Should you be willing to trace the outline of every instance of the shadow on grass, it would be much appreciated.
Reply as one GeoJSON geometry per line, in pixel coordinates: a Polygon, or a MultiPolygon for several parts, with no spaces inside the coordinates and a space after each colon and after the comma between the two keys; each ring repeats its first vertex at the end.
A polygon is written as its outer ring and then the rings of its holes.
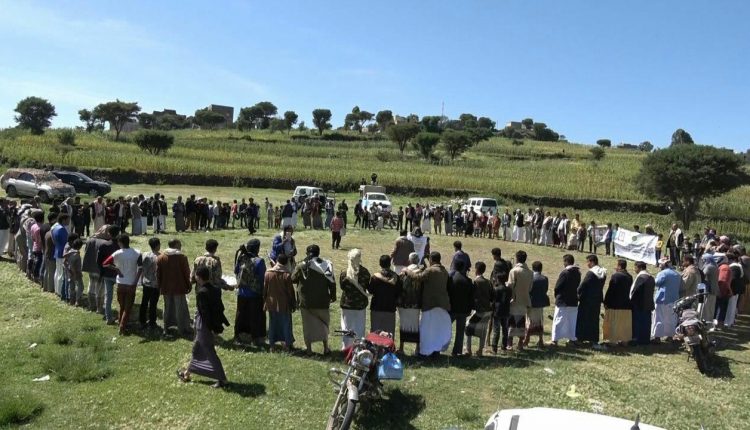
{"type": "Polygon", "coordinates": [[[426,405],[424,398],[420,395],[404,392],[399,389],[391,389],[386,390],[384,398],[376,401],[366,403],[362,406],[362,410],[357,411],[355,420],[357,428],[374,430],[375,429],[415,429],[417,428],[409,423],[414,419],[425,409],[426,405]]]}
{"type": "MultiPolygon", "coordinates": [[[[265,395],[266,393],[266,389],[265,385],[257,383],[231,382],[230,380],[221,390],[226,392],[236,394],[244,398],[253,398],[265,395]]],[[[200,380],[199,384],[210,386],[216,382],[212,380],[200,380]]]]}

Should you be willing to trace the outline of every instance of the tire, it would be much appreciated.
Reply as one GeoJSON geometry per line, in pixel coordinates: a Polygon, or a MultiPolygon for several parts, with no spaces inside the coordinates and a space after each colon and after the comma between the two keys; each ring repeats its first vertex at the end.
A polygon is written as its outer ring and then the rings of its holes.
{"type": "Polygon", "coordinates": [[[326,428],[326,430],[349,430],[353,420],[356,409],[356,403],[353,401],[348,399],[346,391],[337,398],[334,410],[329,418],[326,428]]]}
{"type": "Polygon", "coordinates": [[[692,345],[691,348],[692,355],[696,363],[698,369],[701,374],[705,374],[709,369],[708,362],[708,358],[702,348],[700,344],[692,345]]]}
{"type": "Polygon", "coordinates": [[[51,199],[48,193],[44,191],[40,191],[38,194],[43,203],[49,203],[51,199]]]}
{"type": "Polygon", "coordinates": [[[8,196],[13,198],[17,197],[17,191],[14,185],[9,185],[6,190],[6,192],[8,196]]]}

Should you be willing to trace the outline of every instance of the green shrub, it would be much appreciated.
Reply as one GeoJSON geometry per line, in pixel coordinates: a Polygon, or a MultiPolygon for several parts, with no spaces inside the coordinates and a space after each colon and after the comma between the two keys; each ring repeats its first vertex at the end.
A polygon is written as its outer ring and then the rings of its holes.
{"type": "Polygon", "coordinates": [[[108,355],[103,349],[107,348],[100,344],[95,347],[80,348],[78,347],[69,347],[45,350],[41,355],[41,359],[42,371],[56,377],[59,381],[76,383],[103,380],[112,374],[112,371],[108,364],[108,355]]]}
{"type": "Polygon", "coordinates": [[[75,133],[72,129],[68,128],[64,128],[59,131],[57,137],[58,141],[60,145],[69,146],[75,146],[76,137],[75,133]]]}
{"type": "Polygon", "coordinates": [[[174,136],[167,132],[155,130],[142,130],[135,134],[134,139],[137,146],[142,150],[148,152],[153,155],[159,155],[168,151],[174,145],[174,136]]]}
{"type": "Polygon", "coordinates": [[[6,388],[0,391],[0,426],[16,425],[26,423],[42,412],[44,408],[43,403],[36,397],[28,393],[8,392],[6,388]]]}
{"type": "Polygon", "coordinates": [[[58,328],[53,331],[50,335],[50,343],[58,345],[72,345],[74,336],[68,329],[58,328]]]}

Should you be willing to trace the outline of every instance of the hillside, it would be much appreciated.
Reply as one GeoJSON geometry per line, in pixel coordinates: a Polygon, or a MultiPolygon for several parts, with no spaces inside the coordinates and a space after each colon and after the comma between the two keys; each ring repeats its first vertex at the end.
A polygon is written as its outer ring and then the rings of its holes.
{"type": "MultiPolygon", "coordinates": [[[[62,158],[55,150],[57,140],[54,130],[40,137],[13,130],[0,132],[0,157],[6,165],[66,165],[89,171],[103,169],[102,175],[123,183],[147,182],[289,188],[300,182],[315,182],[340,191],[351,191],[373,172],[377,172],[381,183],[400,193],[410,195],[437,195],[481,193],[524,204],[541,204],[548,207],[637,212],[667,212],[656,202],[648,202],[639,193],[633,183],[645,153],[615,148],[607,149],[605,158],[597,163],[590,160],[589,145],[527,141],[515,147],[509,139],[496,138],[483,142],[452,163],[445,156],[440,163],[428,163],[420,159],[410,147],[402,159],[394,143],[366,135],[350,135],[354,141],[325,141],[312,134],[292,134],[257,132],[183,130],[175,132],[175,145],[166,156],[153,156],[139,150],[133,143],[112,141],[102,134],[77,134],[78,149],[62,158]]],[[[722,223],[740,233],[750,229],[741,221],[750,218],[747,203],[750,199],[750,187],[745,186],[719,199],[708,202],[703,209],[701,222],[722,223]]]]}

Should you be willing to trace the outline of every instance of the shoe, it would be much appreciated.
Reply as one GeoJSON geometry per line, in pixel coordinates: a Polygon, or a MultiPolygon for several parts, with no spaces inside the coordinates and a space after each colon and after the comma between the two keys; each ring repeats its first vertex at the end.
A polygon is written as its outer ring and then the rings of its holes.
{"type": "Polygon", "coordinates": [[[218,380],[215,384],[211,385],[211,388],[218,389],[220,389],[224,387],[225,386],[225,382],[219,381],[218,380]]]}
{"type": "Polygon", "coordinates": [[[185,371],[179,369],[176,371],[178,378],[179,378],[181,382],[185,383],[190,382],[190,380],[189,376],[186,375],[185,371]]]}

